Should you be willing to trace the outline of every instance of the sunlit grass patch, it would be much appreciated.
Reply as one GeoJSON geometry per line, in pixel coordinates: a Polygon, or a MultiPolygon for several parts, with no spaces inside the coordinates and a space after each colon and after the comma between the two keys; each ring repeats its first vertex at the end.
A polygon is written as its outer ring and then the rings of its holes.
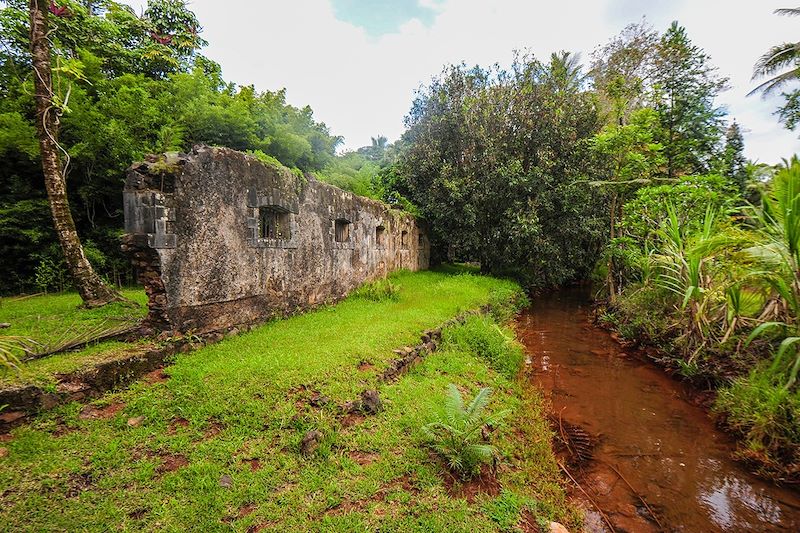
{"type": "Polygon", "coordinates": [[[0,521],[12,529],[57,530],[95,529],[152,530],[239,530],[264,526],[286,531],[361,530],[492,531],[513,522],[513,508],[534,507],[542,518],[571,519],[549,447],[549,435],[537,396],[523,395],[521,385],[497,373],[481,358],[461,349],[434,352],[394,383],[383,383],[378,376],[395,356],[391,349],[416,342],[422,333],[465,310],[487,304],[497,291],[510,291],[512,283],[480,276],[424,272],[390,277],[401,288],[397,300],[351,298],[335,306],[267,324],[252,331],[179,357],[166,371],[170,379],[152,384],[140,381],[127,390],[97,400],[94,412],[79,404],[67,404],[37,418],[32,425],[16,429],[6,447],[9,455],[0,459],[0,485],[15,488],[1,494],[0,521]],[[441,462],[426,448],[421,430],[443,398],[450,382],[471,395],[484,385],[495,390],[489,409],[511,410],[507,422],[492,439],[503,459],[497,473],[504,490],[517,496],[482,494],[472,501],[449,494],[441,462]],[[339,407],[368,388],[379,390],[384,410],[375,416],[343,415],[339,407]],[[317,447],[308,456],[300,453],[302,437],[311,430],[322,434],[317,447]]]}

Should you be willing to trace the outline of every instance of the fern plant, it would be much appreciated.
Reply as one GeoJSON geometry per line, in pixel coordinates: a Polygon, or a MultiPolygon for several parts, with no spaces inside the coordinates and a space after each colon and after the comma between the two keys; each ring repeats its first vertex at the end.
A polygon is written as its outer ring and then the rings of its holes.
{"type": "Polygon", "coordinates": [[[510,411],[506,410],[490,415],[485,412],[493,389],[483,387],[466,407],[460,392],[455,385],[450,383],[445,401],[443,415],[436,421],[423,426],[423,432],[427,438],[431,447],[446,463],[451,470],[464,478],[471,477],[479,473],[482,465],[491,462],[498,454],[497,449],[484,441],[483,427],[495,425],[510,411]]]}

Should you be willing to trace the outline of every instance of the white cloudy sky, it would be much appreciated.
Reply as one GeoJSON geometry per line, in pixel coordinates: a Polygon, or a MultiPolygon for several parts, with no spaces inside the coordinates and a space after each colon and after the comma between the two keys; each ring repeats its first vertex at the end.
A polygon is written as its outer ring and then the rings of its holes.
{"type": "MultiPolygon", "coordinates": [[[[645,17],[656,29],[663,30],[675,19],[685,26],[692,41],[706,50],[722,74],[730,78],[732,88],[719,99],[745,130],[746,154],[753,159],[771,164],[800,151],[797,135],[783,129],[772,114],[778,101],[745,96],[754,85],[750,80],[753,62],[771,45],[800,37],[800,19],[772,15],[774,8],[795,6],[785,0],[416,0],[283,0],[279,1],[233,0],[192,0],[190,4],[204,28],[203,36],[210,42],[204,53],[221,64],[225,78],[240,84],[253,84],[260,90],[287,89],[287,100],[294,105],[311,105],[318,120],[325,121],[334,133],[345,136],[345,148],[352,149],[370,143],[370,137],[383,134],[393,141],[403,132],[403,118],[409,109],[414,90],[449,63],[508,64],[514,49],[529,49],[542,59],[561,49],[581,52],[586,60],[593,49],[620,31],[627,24],[645,17]]],[[[130,0],[139,11],[146,0],[130,0]]]]}

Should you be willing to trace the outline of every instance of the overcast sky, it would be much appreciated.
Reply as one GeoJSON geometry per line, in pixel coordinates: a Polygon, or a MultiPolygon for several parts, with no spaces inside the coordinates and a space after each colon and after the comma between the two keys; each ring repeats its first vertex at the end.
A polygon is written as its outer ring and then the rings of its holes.
{"type": "MultiPolygon", "coordinates": [[[[221,64],[225,78],[241,85],[252,84],[259,90],[287,89],[288,102],[297,106],[311,105],[317,119],[326,123],[335,134],[344,136],[347,150],[371,143],[370,137],[382,134],[395,141],[403,131],[403,118],[409,110],[415,90],[448,64],[462,62],[487,66],[497,62],[507,66],[515,49],[529,49],[542,60],[558,49],[580,52],[586,61],[594,48],[643,16],[661,32],[675,19],[685,26],[693,42],[707,51],[722,75],[729,77],[731,88],[718,100],[745,130],[746,156],[769,164],[800,151],[797,135],[782,128],[773,114],[780,101],[745,96],[754,85],[750,80],[753,63],[771,44],[800,40],[800,18],[779,17],[771,13],[778,7],[795,7],[791,2],[767,0],[384,0],[285,0],[277,1],[233,0],[194,0],[190,3],[204,29],[203,36],[210,43],[203,53],[221,64]]],[[[139,12],[146,0],[130,0],[139,12]]]]}

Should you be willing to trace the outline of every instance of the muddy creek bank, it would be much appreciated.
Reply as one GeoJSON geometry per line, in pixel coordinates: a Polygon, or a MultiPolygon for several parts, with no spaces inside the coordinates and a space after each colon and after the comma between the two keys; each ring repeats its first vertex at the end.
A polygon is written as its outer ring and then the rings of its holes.
{"type": "MultiPolygon", "coordinates": [[[[792,489],[777,487],[751,474],[745,467],[730,458],[734,445],[730,437],[717,429],[704,411],[690,402],[692,395],[689,388],[666,375],[654,365],[626,351],[603,330],[588,321],[589,303],[585,290],[568,290],[538,298],[519,318],[517,324],[518,336],[527,349],[529,377],[550,400],[556,431],[572,435],[574,452],[592,457],[568,468],[604,512],[617,531],[660,531],[660,526],[649,516],[653,511],[664,530],[694,532],[735,531],[800,531],[800,493],[792,489]],[[648,502],[650,512],[638,497],[648,502]]],[[[593,515],[590,521],[601,523],[599,515],[593,515]]]]}

